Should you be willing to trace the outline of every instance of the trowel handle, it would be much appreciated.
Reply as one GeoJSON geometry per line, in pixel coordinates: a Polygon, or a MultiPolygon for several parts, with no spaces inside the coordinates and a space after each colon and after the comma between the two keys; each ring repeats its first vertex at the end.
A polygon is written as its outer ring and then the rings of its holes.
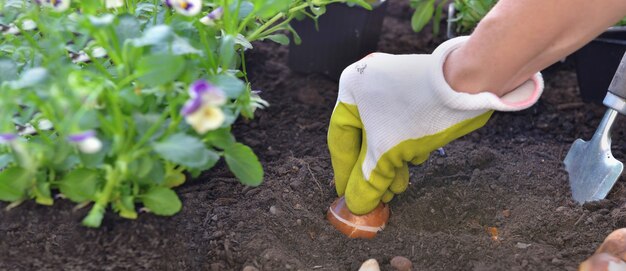
{"type": "Polygon", "coordinates": [[[626,54],[624,54],[617,70],[608,89],[608,92],[603,102],[607,106],[618,111],[622,114],[626,115],[626,54]]]}

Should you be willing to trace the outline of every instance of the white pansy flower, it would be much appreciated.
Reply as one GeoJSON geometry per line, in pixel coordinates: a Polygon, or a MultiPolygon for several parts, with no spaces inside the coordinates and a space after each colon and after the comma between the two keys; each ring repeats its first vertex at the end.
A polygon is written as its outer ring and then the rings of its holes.
{"type": "Polygon", "coordinates": [[[10,34],[13,35],[19,34],[20,32],[19,28],[14,24],[12,23],[7,26],[2,28],[2,33],[6,35],[10,34]]]}
{"type": "Polygon", "coordinates": [[[107,9],[116,8],[118,8],[124,6],[124,1],[122,0],[105,0],[105,4],[107,9]]]}
{"type": "Polygon", "coordinates": [[[22,29],[25,30],[32,30],[37,28],[37,27],[36,23],[33,20],[27,19],[23,21],[22,22],[22,29]]]}
{"type": "Polygon", "coordinates": [[[71,1],[69,0],[38,0],[38,2],[45,6],[51,7],[52,8],[56,11],[58,12],[62,12],[66,10],[70,7],[71,1]]]}
{"type": "Polygon", "coordinates": [[[76,145],[80,151],[87,154],[91,154],[99,152],[102,148],[103,144],[96,136],[96,132],[91,130],[89,131],[83,132],[71,135],[67,137],[68,140],[76,145]]]}
{"type": "Polygon", "coordinates": [[[186,122],[190,124],[198,133],[203,134],[209,131],[214,130],[220,127],[224,122],[225,116],[221,109],[218,107],[208,105],[204,105],[193,113],[185,117],[186,122]]]}
{"type": "Polygon", "coordinates": [[[98,47],[100,46],[93,48],[91,53],[93,57],[97,58],[101,58],[106,56],[107,52],[106,51],[103,47],[98,47]]]}
{"type": "Polygon", "coordinates": [[[202,6],[202,1],[200,0],[166,0],[166,4],[172,7],[179,13],[186,16],[194,16],[201,12],[202,6]]]}

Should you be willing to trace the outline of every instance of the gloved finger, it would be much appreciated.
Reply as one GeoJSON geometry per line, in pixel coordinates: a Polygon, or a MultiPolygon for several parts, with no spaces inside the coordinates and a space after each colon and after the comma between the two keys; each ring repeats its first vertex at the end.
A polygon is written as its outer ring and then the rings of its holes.
{"type": "Polygon", "coordinates": [[[395,178],[396,172],[396,168],[401,168],[404,162],[397,163],[397,167],[392,164],[388,159],[381,159],[378,164],[374,166],[374,170],[366,171],[368,167],[363,165],[367,155],[367,139],[364,132],[362,135],[362,147],[357,162],[350,175],[346,188],[345,197],[347,206],[352,213],[359,215],[366,214],[376,208],[383,198],[395,178]]]}
{"type": "Polygon", "coordinates": [[[357,107],[354,105],[339,102],[336,106],[331,116],[327,140],[334,172],[335,185],[338,196],[344,195],[350,175],[357,161],[361,147],[362,125],[357,107]]]}
{"type": "Polygon", "coordinates": [[[383,201],[381,202],[387,203],[391,201],[394,197],[395,195],[392,191],[388,190],[384,193],[384,194],[381,200],[383,201]]]}
{"type": "Polygon", "coordinates": [[[387,203],[391,201],[395,195],[399,194],[405,191],[408,186],[409,177],[408,164],[404,162],[402,167],[396,169],[396,173],[394,179],[388,189],[382,197],[382,202],[387,203]]]}
{"type": "Polygon", "coordinates": [[[403,192],[407,189],[409,181],[409,170],[408,163],[404,162],[400,168],[396,168],[396,173],[394,179],[391,184],[389,188],[390,191],[395,194],[399,194],[403,192]]]}

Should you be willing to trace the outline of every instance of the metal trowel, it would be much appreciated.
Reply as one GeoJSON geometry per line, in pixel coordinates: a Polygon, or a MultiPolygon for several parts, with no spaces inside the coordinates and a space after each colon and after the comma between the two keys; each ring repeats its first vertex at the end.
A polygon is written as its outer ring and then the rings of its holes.
{"type": "Polygon", "coordinates": [[[618,113],[626,115],[626,53],[622,59],[609,87],[607,94],[603,102],[608,108],[591,140],[587,142],[581,139],[577,139],[573,144],[565,158],[564,163],[569,176],[569,180],[574,200],[581,204],[586,202],[599,200],[605,198],[623,171],[623,163],[614,158],[611,152],[611,130],[618,113]]]}

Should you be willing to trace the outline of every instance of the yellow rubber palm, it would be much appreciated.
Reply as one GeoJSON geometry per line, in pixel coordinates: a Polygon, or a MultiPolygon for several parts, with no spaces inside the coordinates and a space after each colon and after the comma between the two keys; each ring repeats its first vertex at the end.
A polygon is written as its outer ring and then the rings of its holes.
{"type": "Polygon", "coordinates": [[[425,161],[431,152],[453,140],[483,126],[489,118],[493,110],[514,111],[528,108],[537,101],[543,89],[543,81],[539,73],[515,90],[503,97],[498,97],[488,92],[476,94],[459,93],[450,88],[443,77],[443,64],[447,55],[465,41],[466,36],[447,41],[441,45],[430,55],[396,55],[375,53],[347,67],[340,78],[338,100],[331,118],[328,135],[328,142],[334,173],[336,189],[339,196],[345,195],[347,206],[353,214],[366,214],[375,208],[381,201],[388,202],[397,194],[402,192],[407,188],[409,176],[407,163],[419,164],[425,161]]]}

